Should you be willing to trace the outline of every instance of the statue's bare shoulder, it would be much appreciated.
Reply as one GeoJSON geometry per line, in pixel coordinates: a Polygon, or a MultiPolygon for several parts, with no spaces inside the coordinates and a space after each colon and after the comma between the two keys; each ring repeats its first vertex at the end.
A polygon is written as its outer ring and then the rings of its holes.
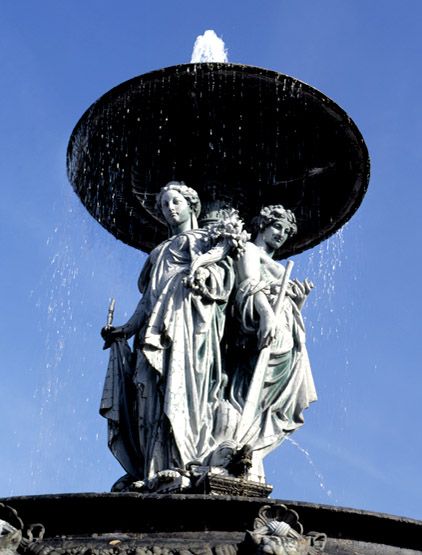
{"type": "Polygon", "coordinates": [[[237,263],[238,275],[241,281],[248,279],[261,279],[261,269],[263,265],[275,278],[281,278],[284,273],[284,267],[275,261],[266,253],[260,248],[252,242],[247,242],[242,256],[237,263]]]}

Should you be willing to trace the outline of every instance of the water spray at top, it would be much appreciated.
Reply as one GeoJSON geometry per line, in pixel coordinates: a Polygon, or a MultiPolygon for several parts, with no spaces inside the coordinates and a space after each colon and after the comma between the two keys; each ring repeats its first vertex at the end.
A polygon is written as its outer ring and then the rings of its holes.
{"type": "Polygon", "coordinates": [[[221,38],[217,36],[214,30],[206,30],[203,35],[200,35],[196,38],[193,49],[190,63],[201,63],[214,62],[227,63],[228,61],[227,50],[224,42],[221,38]]]}

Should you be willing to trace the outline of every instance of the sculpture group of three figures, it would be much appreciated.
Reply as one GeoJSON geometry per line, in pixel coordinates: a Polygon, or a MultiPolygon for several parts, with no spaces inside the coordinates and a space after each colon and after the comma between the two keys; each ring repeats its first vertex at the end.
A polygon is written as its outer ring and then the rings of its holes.
{"type": "MultiPolygon", "coordinates": [[[[274,260],[277,251],[297,230],[295,214],[280,205],[258,207],[256,216],[247,231],[237,211],[226,206],[215,209],[204,225],[198,226],[201,204],[197,192],[182,182],[173,181],[166,184],[156,196],[154,216],[168,226],[169,238],[152,250],[141,272],[138,283],[141,299],[132,316],[123,326],[113,327],[110,321],[102,330],[106,348],[110,348],[110,358],[101,405],[101,413],[108,421],[109,447],[127,473],[112,486],[114,491],[164,492],[180,491],[191,492],[205,491],[205,484],[214,478],[229,484],[246,484],[265,487],[263,458],[303,423],[303,411],[316,397],[305,342],[305,333],[301,309],[314,284],[290,279],[291,262],[285,267],[274,260]],[[133,348],[127,343],[133,337],[133,348]]],[[[244,491],[228,488],[227,492],[244,491]]]]}

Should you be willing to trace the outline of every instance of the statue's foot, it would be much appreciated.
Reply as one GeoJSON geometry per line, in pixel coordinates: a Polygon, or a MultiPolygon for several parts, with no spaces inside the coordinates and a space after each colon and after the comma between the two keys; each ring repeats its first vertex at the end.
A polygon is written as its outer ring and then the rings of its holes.
{"type": "Polygon", "coordinates": [[[148,491],[156,493],[177,493],[190,487],[190,478],[180,471],[173,469],[167,469],[158,472],[152,479],[148,480],[146,486],[148,491]]]}
{"type": "Polygon", "coordinates": [[[145,491],[146,484],[145,481],[139,480],[134,482],[133,482],[130,487],[130,491],[134,491],[141,492],[145,491]]]}
{"type": "Polygon", "coordinates": [[[113,485],[111,489],[112,492],[121,492],[130,491],[130,489],[135,480],[136,479],[128,474],[125,474],[125,475],[119,478],[113,485]]]}

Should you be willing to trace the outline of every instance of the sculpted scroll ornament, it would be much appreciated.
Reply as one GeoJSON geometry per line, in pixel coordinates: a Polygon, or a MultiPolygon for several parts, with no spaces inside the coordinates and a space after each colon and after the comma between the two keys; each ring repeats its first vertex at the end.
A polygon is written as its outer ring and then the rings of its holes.
{"type": "Polygon", "coordinates": [[[303,528],[299,521],[298,515],[294,510],[287,508],[285,505],[279,504],[271,506],[268,505],[261,508],[259,514],[254,523],[254,530],[246,533],[246,541],[256,545],[256,553],[260,554],[277,555],[316,555],[323,552],[328,537],[323,533],[313,532],[303,535],[303,528]]]}
{"type": "Polygon", "coordinates": [[[158,491],[194,491],[203,487],[207,475],[221,476],[220,483],[229,478],[265,484],[262,459],[289,434],[303,424],[303,411],[316,397],[305,345],[304,327],[300,310],[313,285],[309,282],[290,281],[284,268],[272,259],[274,252],[297,230],[294,215],[279,205],[263,208],[253,224],[253,243],[235,209],[220,210],[218,220],[199,230],[197,220],[201,207],[197,192],[180,182],[171,182],[161,189],[157,197],[156,208],[169,226],[170,237],[151,252],[142,270],[138,283],[142,297],[133,315],[124,326],[112,327],[110,318],[102,333],[106,347],[110,347],[110,358],[100,412],[108,421],[110,449],[128,473],[114,485],[114,490],[158,491]],[[133,350],[126,342],[134,336],[133,350]]]}
{"type": "Polygon", "coordinates": [[[10,506],[0,503],[0,555],[14,555],[20,553],[31,552],[31,549],[40,543],[43,538],[45,530],[43,524],[31,524],[27,529],[15,510],[10,506]]]}

